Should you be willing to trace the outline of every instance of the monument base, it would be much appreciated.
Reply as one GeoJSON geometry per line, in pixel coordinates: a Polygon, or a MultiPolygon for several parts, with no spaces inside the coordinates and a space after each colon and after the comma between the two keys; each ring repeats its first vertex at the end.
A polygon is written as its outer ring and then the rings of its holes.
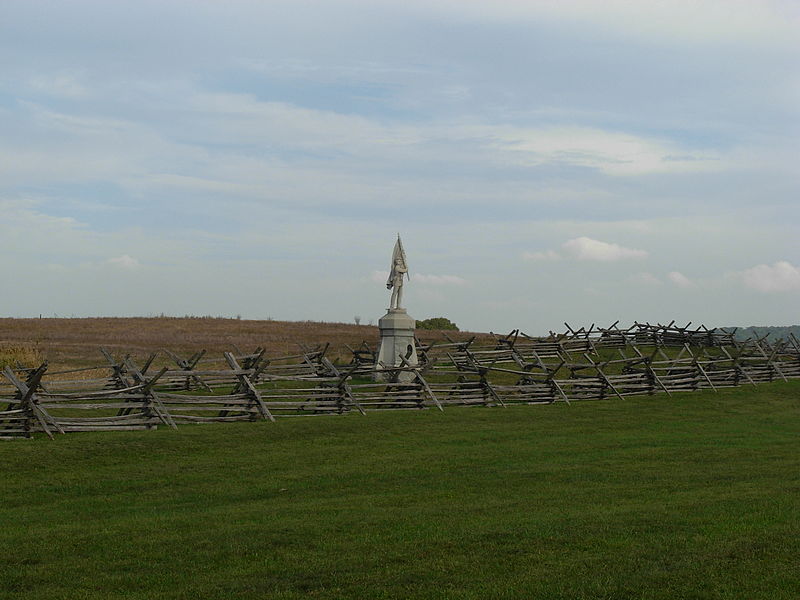
{"type": "MultiPolygon", "coordinates": [[[[375,379],[379,381],[385,381],[389,379],[385,373],[381,373],[382,365],[387,367],[400,366],[404,365],[402,358],[411,366],[418,366],[418,361],[414,336],[416,321],[407,314],[404,308],[388,309],[387,314],[380,318],[378,324],[380,332],[380,343],[376,367],[375,379]]],[[[415,375],[411,372],[400,372],[398,382],[409,382],[415,380],[415,375]]]]}

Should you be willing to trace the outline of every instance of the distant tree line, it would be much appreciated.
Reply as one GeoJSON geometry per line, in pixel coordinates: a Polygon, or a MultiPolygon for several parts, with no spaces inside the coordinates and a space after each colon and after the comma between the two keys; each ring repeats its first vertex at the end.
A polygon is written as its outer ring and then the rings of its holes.
{"type": "MultiPolygon", "coordinates": [[[[761,338],[768,336],[767,340],[788,339],[792,333],[796,338],[800,339],[800,325],[795,325],[791,326],[753,326],[738,328],[734,336],[738,339],[743,340],[749,337],[756,337],[761,338]]],[[[733,328],[725,327],[728,331],[733,328]]]]}

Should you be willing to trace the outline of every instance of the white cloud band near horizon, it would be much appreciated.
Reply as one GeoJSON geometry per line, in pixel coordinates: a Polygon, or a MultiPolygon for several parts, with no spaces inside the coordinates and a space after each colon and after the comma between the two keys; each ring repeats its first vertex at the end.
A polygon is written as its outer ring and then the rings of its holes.
{"type": "Polygon", "coordinates": [[[562,244],[562,253],[552,250],[532,252],[527,251],[522,254],[523,259],[533,261],[547,261],[558,260],[562,258],[572,258],[576,260],[610,262],[629,259],[642,259],[647,258],[648,252],[644,250],[629,248],[616,244],[594,239],[584,236],[568,240],[562,244]]]}
{"type": "Polygon", "coordinates": [[[787,261],[778,261],[771,265],[761,264],[742,271],[738,275],[747,287],[762,293],[776,293],[800,290],[800,269],[787,261]]]}

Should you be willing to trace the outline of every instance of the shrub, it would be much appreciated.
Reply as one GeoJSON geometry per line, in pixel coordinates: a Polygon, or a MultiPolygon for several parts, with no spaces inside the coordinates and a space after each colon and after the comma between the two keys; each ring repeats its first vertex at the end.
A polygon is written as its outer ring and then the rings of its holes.
{"type": "Polygon", "coordinates": [[[448,330],[457,331],[459,330],[456,324],[444,317],[436,317],[417,321],[415,326],[419,329],[432,330],[448,330]]]}
{"type": "Polygon", "coordinates": [[[7,366],[15,367],[19,366],[30,367],[38,366],[42,361],[42,355],[37,345],[27,344],[0,344],[0,370],[7,366]]]}

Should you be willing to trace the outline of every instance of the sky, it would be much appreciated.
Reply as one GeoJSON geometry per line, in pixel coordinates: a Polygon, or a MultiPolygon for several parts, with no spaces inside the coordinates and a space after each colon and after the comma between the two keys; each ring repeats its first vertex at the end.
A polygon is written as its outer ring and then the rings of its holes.
{"type": "Polygon", "coordinates": [[[377,322],[390,302],[385,283],[395,237],[401,234],[410,265],[403,303],[415,319],[445,316],[467,330],[540,334],[571,327],[642,321],[716,326],[800,324],[800,36],[800,4],[788,1],[587,0],[317,1],[1,1],[0,6],[0,256],[0,317],[215,315],[255,319],[377,322]]]}

